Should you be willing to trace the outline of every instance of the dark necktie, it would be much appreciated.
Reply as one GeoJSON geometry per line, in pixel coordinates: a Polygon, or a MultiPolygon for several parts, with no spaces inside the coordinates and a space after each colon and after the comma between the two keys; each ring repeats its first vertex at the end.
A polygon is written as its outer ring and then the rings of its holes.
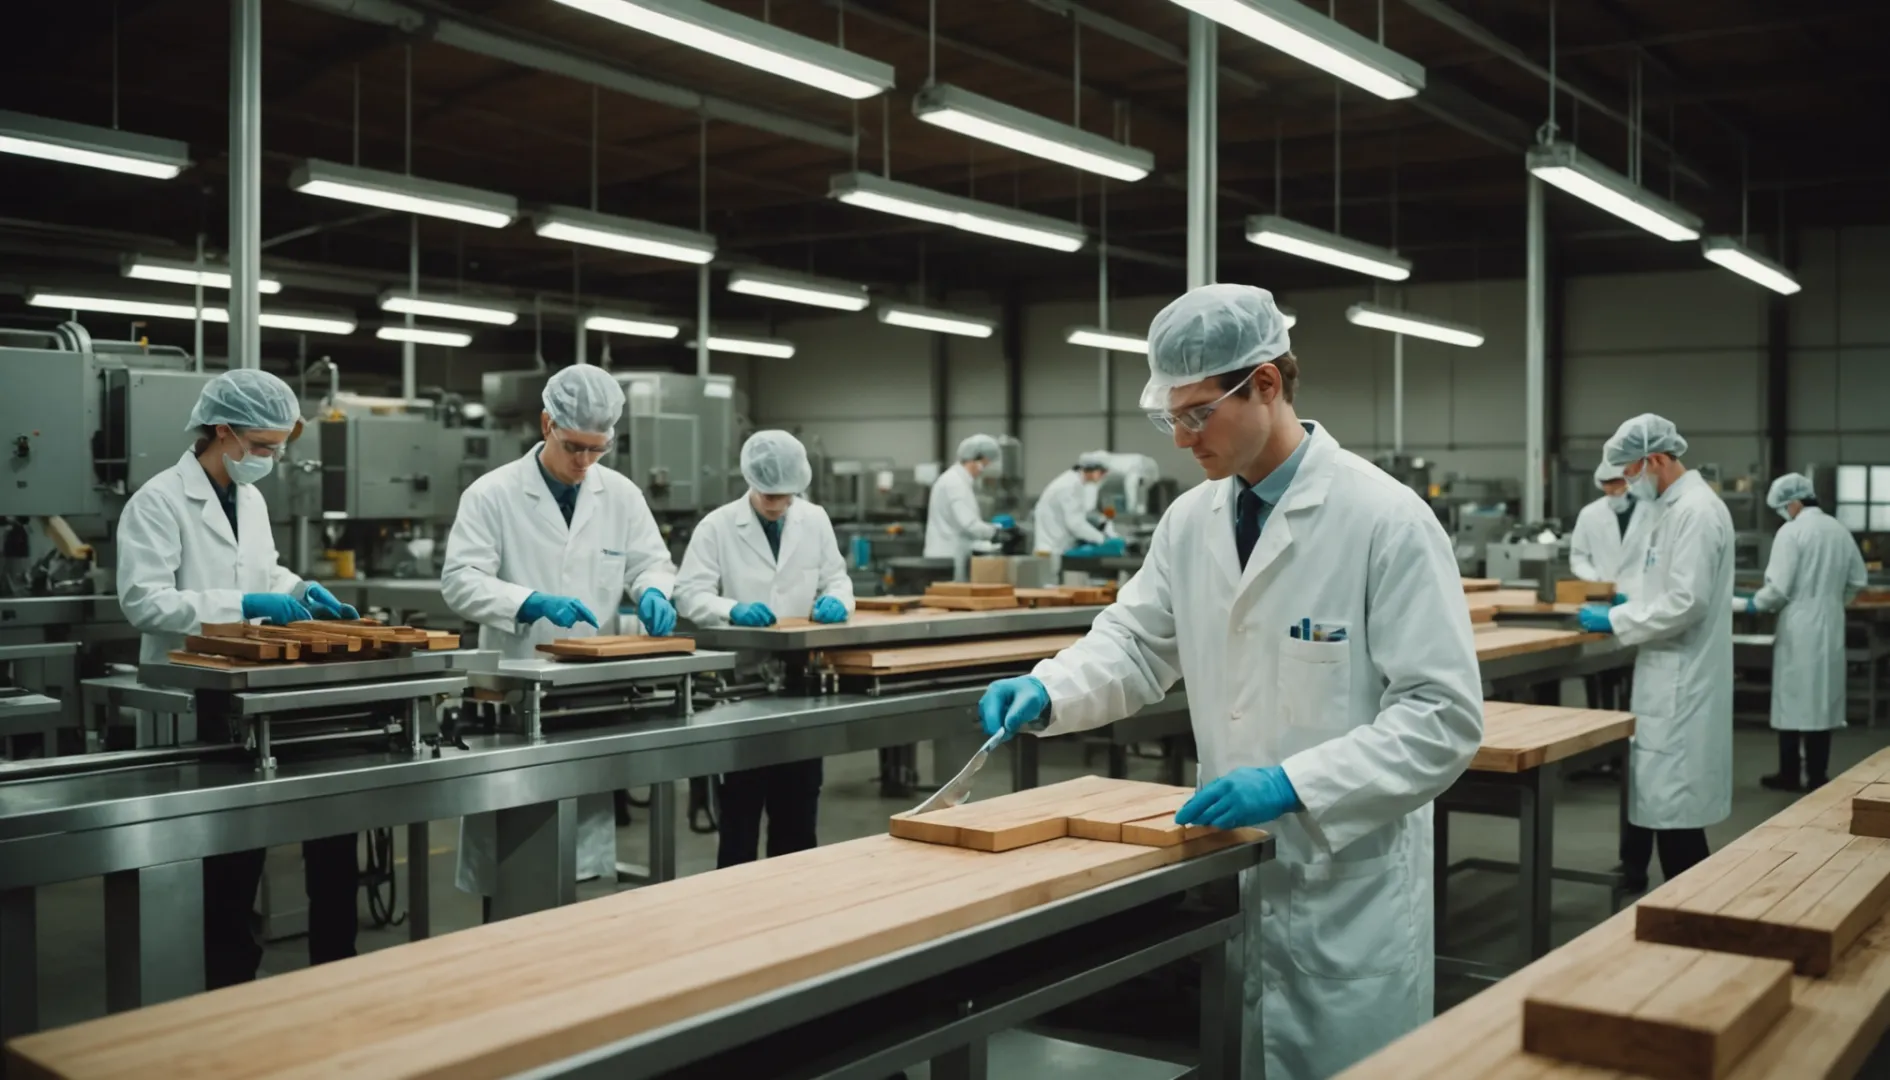
{"type": "Polygon", "coordinates": [[[781,522],[777,520],[771,520],[763,518],[761,523],[765,536],[774,555],[778,560],[781,540],[781,522]]]}
{"type": "Polygon", "coordinates": [[[1235,537],[1240,566],[1244,569],[1261,532],[1261,513],[1264,503],[1251,487],[1244,487],[1238,499],[1238,519],[1236,524],[1235,537]]]}

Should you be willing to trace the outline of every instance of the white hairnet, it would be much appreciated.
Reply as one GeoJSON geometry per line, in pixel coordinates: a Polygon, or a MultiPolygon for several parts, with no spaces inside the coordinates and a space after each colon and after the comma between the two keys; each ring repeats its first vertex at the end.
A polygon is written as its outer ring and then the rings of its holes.
{"type": "Polygon", "coordinates": [[[991,436],[983,434],[974,434],[966,438],[958,445],[957,461],[964,462],[980,458],[995,462],[1001,457],[1001,451],[997,440],[991,436]]]}
{"type": "Polygon", "coordinates": [[[1077,463],[1078,467],[1084,469],[1099,469],[1106,470],[1108,466],[1108,454],[1104,451],[1090,451],[1080,454],[1077,463]]]}
{"type": "Polygon", "coordinates": [[[205,385],[190,415],[186,431],[207,425],[225,424],[238,428],[292,431],[300,421],[300,404],[293,390],[277,375],[255,368],[236,368],[218,375],[205,385]]]}
{"type": "Polygon", "coordinates": [[[1771,485],[1767,495],[1767,506],[1775,510],[1781,510],[1792,501],[1801,501],[1815,498],[1815,493],[1811,481],[1800,473],[1787,473],[1777,478],[1771,485]]]}
{"type": "Polygon", "coordinates": [[[1624,479],[1624,470],[1622,466],[1611,464],[1604,460],[1594,469],[1594,483],[1597,489],[1602,489],[1605,482],[1624,479]]]}
{"type": "Polygon", "coordinates": [[[754,490],[769,495],[798,494],[808,489],[812,479],[812,470],[803,444],[788,432],[777,430],[763,430],[753,434],[743,444],[740,454],[740,466],[743,477],[754,490]]]}
{"type": "Polygon", "coordinates": [[[1614,465],[1625,466],[1654,453],[1664,453],[1674,457],[1684,455],[1688,445],[1672,422],[1656,414],[1645,413],[1625,421],[1603,447],[1603,461],[1614,465]]]}
{"type": "Polygon", "coordinates": [[[1151,322],[1148,336],[1150,377],[1141,396],[1142,409],[1167,409],[1171,390],[1214,376],[1264,364],[1291,351],[1286,322],[1270,291],[1244,285],[1214,284],[1193,288],[1160,311],[1151,322]]]}
{"type": "Polygon", "coordinates": [[[555,425],[566,430],[585,433],[614,433],[614,426],[625,408],[625,394],[619,383],[604,369],[590,364],[574,364],[561,369],[548,380],[542,395],[543,404],[555,425]]]}

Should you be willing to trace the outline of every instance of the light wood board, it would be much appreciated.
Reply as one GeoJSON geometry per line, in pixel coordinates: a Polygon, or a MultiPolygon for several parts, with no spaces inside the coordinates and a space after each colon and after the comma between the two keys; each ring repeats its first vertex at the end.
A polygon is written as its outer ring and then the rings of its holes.
{"type": "Polygon", "coordinates": [[[1500,579],[1476,578],[1461,578],[1462,586],[1465,593],[1484,592],[1498,589],[1502,586],[1500,579]]]}
{"type": "Polygon", "coordinates": [[[1523,1004],[1523,1047],[1530,1052],[1582,1064],[1628,1071],[1658,1080],[1723,1080],[1752,1045],[1791,1008],[1791,966],[1787,962],[1637,942],[1617,953],[1577,963],[1529,992],[1523,1004]]]}
{"type": "MultiPolygon", "coordinates": [[[[1619,1071],[1557,1063],[1522,1050],[1522,1003],[1525,997],[1583,961],[1618,957],[1633,943],[1635,911],[1630,907],[1396,1041],[1338,1076],[1343,1080],[1460,1080],[1472,1077],[1553,1078],[1557,1080],[1619,1080],[1619,1071]]],[[[1824,978],[1793,976],[1793,1008],[1746,1053],[1727,1080],[1839,1080],[1855,1076],[1890,1025],[1890,919],[1871,924],[1824,978]]],[[[1890,750],[1878,752],[1714,854],[1690,871],[1654,890],[1644,899],[1659,902],[1688,887],[1695,872],[1724,873],[1725,863],[1741,861],[1755,847],[1769,848],[1779,837],[1809,827],[1846,835],[1852,798],[1871,783],[1890,782],[1890,750]]]]}
{"type": "Polygon", "coordinates": [[[11,1075],[92,1080],[384,1077],[484,1080],[527,1071],[575,1054],[1132,876],[1242,842],[1247,836],[1225,832],[1169,847],[1142,847],[1065,838],[999,856],[877,835],[624,892],[18,1039],[9,1045],[11,1075]]]}
{"type": "Polygon", "coordinates": [[[300,645],[295,642],[278,642],[242,637],[210,637],[199,635],[187,635],[184,640],[185,650],[193,653],[229,656],[254,661],[298,660],[300,656],[300,645]]]}
{"type": "Polygon", "coordinates": [[[1057,588],[1017,588],[1013,594],[1020,604],[1030,607],[1050,607],[1074,605],[1076,601],[1070,592],[1057,588]]]}
{"type": "Polygon", "coordinates": [[[1613,581],[1592,582],[1579,579],[1561,579],[1556,582],[1556,601],[1560,603],[1611,602],[1618,591],[1613,581]]]}
{"type": "Polygon", "coordinates": [[[892,836],[986,852],[1003,852],[1068,837],[1151,846],[1173,846],[1215,830],[1178,826],[1173,819],[1180,806],[1194,794],[1193,789],[1087,775],[1069,781],[920,815],[908,813],[893,816],[888,827],[892,836]]]}
{"type": "Polygon", "coordinates": [[[1008,591],[1001,595],[958,595],[927,592],[925,602],[927,606],[946,610],[974,612],[992,610],[1013,609],[1020,606],[1016,597],[1008,591]]]}
{"type": "Polygon", "coordinates": [[[1078,641],[1083,636],[1074,632],[1014,638],[999,638],[924,645],[895,645],[865,648],[828,650],[823,654],[833,670],[850,675],[894,675],[965,668],[1042,659],[1053,656],[1078,641]]]}
{"type": "Polygon", "coordinates": [[[205,654],[181,650],[172,650],[167,655],[169,662],[180,665],[221,670],[234,670],[264,667],[289,666],[279,662],[255,661],[230,656],[205,654]]]}
{"type": "Polygon", "coordinates": [[[1863,789],[1851,801],[1852,814],[1850,831],[1853,835],[1890,838],[1890,784],[1875,784],[1863,789]]]}
{"type": "Polygon", "coordinates": [[[1013,595],[1014,590],[1013,585],[1002,583],[943,582],[935,582],[928,585],[926,591],[928,596],[992,597],[1013,595]]]}
{"type": "Polygon", "coordinates": [[[1631,713],[1492,701],[1484,702],[1484,730],[1481,744],[1469,768],[1479,771],[1513,773],[1527,771],[1598,746],[1627,739],[1634,733],[1635,719],[1631,713]]]}
{"type": "Polygon", "coordinates": [[[1578,644],[1585,641],[1601,639],[1604,635],[1583,633],[1578,631],[1530,627],[1519,627],[1485,624],[1474,628],[1473,639],[1479,662],[1485,662],[1578,644]]]}
{"type": "Polygon", "coordinates": [[[694,639],[683,637],[653,637],[638,635],[606,635],[593,637],[562,639],[537,645],[537,650],[552,655],[560,660],[573,661],[628,658],[633,657],[693,653],[696,647],[694,639]]]}
{"type": "Polygon", "coordinates": [[[855,597],[856,612],[905,612],[916,608],[924,604],[924,597],[916,595],[905,595],[901,596],[855,597]]]}

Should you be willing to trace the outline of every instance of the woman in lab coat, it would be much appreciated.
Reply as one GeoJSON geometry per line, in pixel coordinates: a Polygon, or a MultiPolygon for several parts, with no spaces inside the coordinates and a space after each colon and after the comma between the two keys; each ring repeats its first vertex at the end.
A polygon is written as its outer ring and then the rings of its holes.
{"type": "MultiPolygon", "coordinates": [[[[206,623],[233,623],[259,619],[279,625],[316,617],[355,619],[359,614],[318,583],[304,580],[280,565],[264,498],[255,488],[302,426],[299,401],[284,381],[259,369],[232,369],[207,382],[185,428],[198,436],[176,464],[144,484],[128,501],[118,524],[118,590],[126,619],[142,633],[140,662],[163,663],[206,623]]],[[[206,989],[253,980],[263,952],[249,929],[266,851],[255,849],[206,857],[203,861],[203,930],[206,989]]],[[[354,834],[310,840],[303,844],[305,881],[309,903],[309,960],[312,965],[355,955],[357,866],[354,834]]]]}
{"type": "Polygon", "coordinates": [[[1181,495],[1161,518],[1142,568],[1081,640],[1023,677],[994,683],[978,706],[986,732],[1017,731],[1050,710],[1045,736],[1090,729],[1133,714],[1185,677],[1203,785],[1176,820],[1216,827],[1263,825],[1277,838],[1276,858],[1246,876],[1245,995],[1249,1036],[1243,1074],[1278,1080],[1312,1080],[1334,1074],[1431,1018],[1433,991],[1431,802],[1463,772],[1479,745],[1482,726],[1480,677],[1454,554],[1432,512],[1413,492],[1341,446],[1322,426],[1299,420],[1291,404],[1299,374],[1282,317],[1270,293],[1246,286],[1212,285],[1192,290],[1157,314],[1149,331],[1151,377],[1141,403],[1203,467],[1208,481],[1181,495]]]}
{"type": "MultiPolygon", "coordinates": [[[[615,425],[624,408],[624,390],[604,369],[580,363],[557,371],[543,389],[542,441],[517,460],[480,477],[466,491],[449,535],[442,574],[442,595],[451,610],[480,625],[479,648],[499,651],[504,659],[533,659],[538,644],[562,638],[644,631],[660,636],[673,630],[676,614],[669,601],[675,574],[665,542],[638,486],[600,461],[614,447],[615,425]],[[637,618],[628,620],[618,612],[626,591],[637,604],[637,618]]],[[[578,879],[615,875],[615,815],[610,793],[578,798],[578,879]]],[[[462,890],[492,897],[496,886],[496,818],[480,813],[462,821],[457,884],[462,890]]]]}
{"type": "Polygon", "coordinates": [[[1779,772],[1761,778],[1761,785],[1775,790],[1798,791],[1821,786],[1827,781],[1831,731],[1846,726],[1845,607],[1866,584],[1869,575],[1856,541],[1848,529],[1820,509],[1810,481],[1801,474],[1789,473],[1775,480],[1768,492],[1767,503],[1787,521],[1775,535],[1762,589],[1751,600],[1734,599],[1735,610],[1778,612],[1773,665],[1770,722],[1779,735],[1779,772]],[[1800,733],[1805,745],[1806,782],[1800,783],[1800,733]]]}
{"type": "Polygon", "coordinates": [[[962,581],[968,576],[969,561],[974,549],[990,541],[997,535],[998,525],[983,520],[975,491],[975,481],[1001,454],[995,438],[977,433],[964,439],[958,447],[958,462],[940,474],[931,487],[924,538],[923,557],[954,559],[954,579],[962,581]]]}
{"type": "Polygon", "coordinates": [[[1044,489],[1033,512],[1034,548],[1037,554],[1050,556],[1058,567],[1063,553],[1080,544],[1101,545],[1106,539],[1104,532],[1090,523],[1088,517],[1093,504],[1095,489],[1108,471],[1100,453],[1089,452],[1080,456],[1076,465],[1058,476],[1044,489]]]}
{"type": "MultiPolygon", "coordinates": [[[[786,431],[757,431],[742,445],[740,467],[750,489],[744,496],[709,513],[698,526],[686,551],[676,585],[678,613],[698,626],[770,626],[780,617],[810,617],[821,624],[843,622],[854,609],[854,593],[830,519],[821,507],[797,496],[812,482],[811,468],[803,445],[786,431]]],[[[823,763],[819,758],[726,773],[720,783],[718,868],[754,861],[758,855],[761,817],[767,813],[769,857],[814,848],[823,763]]]]}

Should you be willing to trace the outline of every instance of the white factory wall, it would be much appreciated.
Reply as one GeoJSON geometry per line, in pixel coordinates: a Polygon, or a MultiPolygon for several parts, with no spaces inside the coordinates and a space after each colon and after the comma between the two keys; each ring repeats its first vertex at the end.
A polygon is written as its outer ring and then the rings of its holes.
{"type": "Polygon", "coordinates": [[[1791,380],[1788,395],[1788,465],[1797,470],[1811,464],[1890,464],[1890,302],[1890,228],[1808,231],[1801,236],[1800,278],[1805,290],[1793,299],[1791,380]]]}

